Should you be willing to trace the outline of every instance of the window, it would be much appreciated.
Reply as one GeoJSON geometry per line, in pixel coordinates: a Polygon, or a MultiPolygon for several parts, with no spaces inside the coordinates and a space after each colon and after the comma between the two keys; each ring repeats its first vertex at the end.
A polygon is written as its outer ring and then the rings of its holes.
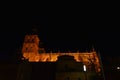
{"type": "Polygon", "coordinates": [[[34,42],[34,39],[32,39],[31,42],[34,42]]]}
{"type": "Polygon", "coordinates": [[[28,48],[26,46],[26,51],[28,51],[28,48]]]}

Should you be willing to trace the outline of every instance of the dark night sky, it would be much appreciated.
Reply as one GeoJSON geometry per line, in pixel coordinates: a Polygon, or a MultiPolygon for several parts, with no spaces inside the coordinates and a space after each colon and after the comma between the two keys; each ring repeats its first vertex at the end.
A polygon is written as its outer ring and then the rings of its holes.
{"type": "Polygon", "coordinates": [[[9,59],[12,55],[14,55],[18,48],[22,46],[22,43],[24,39],[25,34],[32,32],[32,25],[36,25],[38,29],[38,33],[39,37],[43,43],[43,45],[45,48],[45,49],[49,51],[50,49],[54,51],[60,50],[61,52],[69,49],[69,50],[74,52],[75,51],[79,50],[80,51],[89,51],[92,47],[92,46],[103,55],[120,55],[120,49],[119,44],[120,46],[120,41],[119,36],[120,32],[118,28],[120,26],[118,20],[118,18],[114,13],[111,17],[111,14],[107,13],[98,12],[100,13],[95,12],[97,13],[89,13],[91,14],[85,13],[80,14],[82,15],[77,14],[73,14],[67,15],[69,14],[62,15],[61,16],[59,12],[59,15],[47,15],[41,16],[43,15],[35,16],[13,16],[7,15],[9,16],[2,16],[2,19],[0,33],[1,38],[0,39],[0,55],[1,60],[9,59]]]}

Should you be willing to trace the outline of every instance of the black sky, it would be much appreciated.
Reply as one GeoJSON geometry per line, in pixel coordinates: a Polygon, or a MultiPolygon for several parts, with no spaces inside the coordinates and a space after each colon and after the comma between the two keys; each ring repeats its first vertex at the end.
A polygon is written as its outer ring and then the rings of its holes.
{"type": "Polygon", "coordinates": [[[95,12],[97,13],[93,13],[87,14],[89,13],[77,14],[73,14],[67,15],[69,14],[61,15],[53,15],[55,14],[50,15],[46,15],[42,16],[42,15],[37,16],[33,15],[29,16],[2,16],[2,19],[0,33],[1,38],[0,39],[0,52],[1,58],[5,59],[12,56],[22,45],[23,39],[24,41],[24,36],[29,33],[32,33],[32,26],[35,25],[37,26],[38,32],[39,37],[43,43],[43,45],[47,51],[51,50],[56,51],[60,50],[61,52],[69,50],[74,52],[75,51],[79,50],[80,51],[88,51],[93,48],[92,47],[92,46],[103,55],[120,55],[120,47],[119,49],[120,41],[119,36],[120,32],[119,30],[119,26],[118,15],[117,17],[114,13],[111,17],[111,14],[107,13],[99,13],[95,12]]]}

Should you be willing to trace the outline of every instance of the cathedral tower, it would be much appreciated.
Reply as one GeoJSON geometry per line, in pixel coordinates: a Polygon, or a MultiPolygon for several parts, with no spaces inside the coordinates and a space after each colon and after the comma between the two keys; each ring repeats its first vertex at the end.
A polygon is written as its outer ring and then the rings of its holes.
{"type": "Polygon", "coordinates": [[[39,41],[38,35],[26,35],[24,40],[22,50],[23,56],[24,58],[29,60],[30,61],[34,61],[38,54],[39,48],[39,43],[40,39],[39,41]]]}

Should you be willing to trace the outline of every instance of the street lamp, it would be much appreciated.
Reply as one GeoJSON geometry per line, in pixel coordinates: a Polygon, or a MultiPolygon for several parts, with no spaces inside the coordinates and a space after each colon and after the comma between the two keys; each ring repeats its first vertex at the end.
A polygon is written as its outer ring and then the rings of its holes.
{"type": "Polygon", "coordinates": [[[86,71],[86,65],[83,65],[83,70],[85,74],[85,80],[87,80],[87,71],[86,73],[87,69],[86,71]]]}

